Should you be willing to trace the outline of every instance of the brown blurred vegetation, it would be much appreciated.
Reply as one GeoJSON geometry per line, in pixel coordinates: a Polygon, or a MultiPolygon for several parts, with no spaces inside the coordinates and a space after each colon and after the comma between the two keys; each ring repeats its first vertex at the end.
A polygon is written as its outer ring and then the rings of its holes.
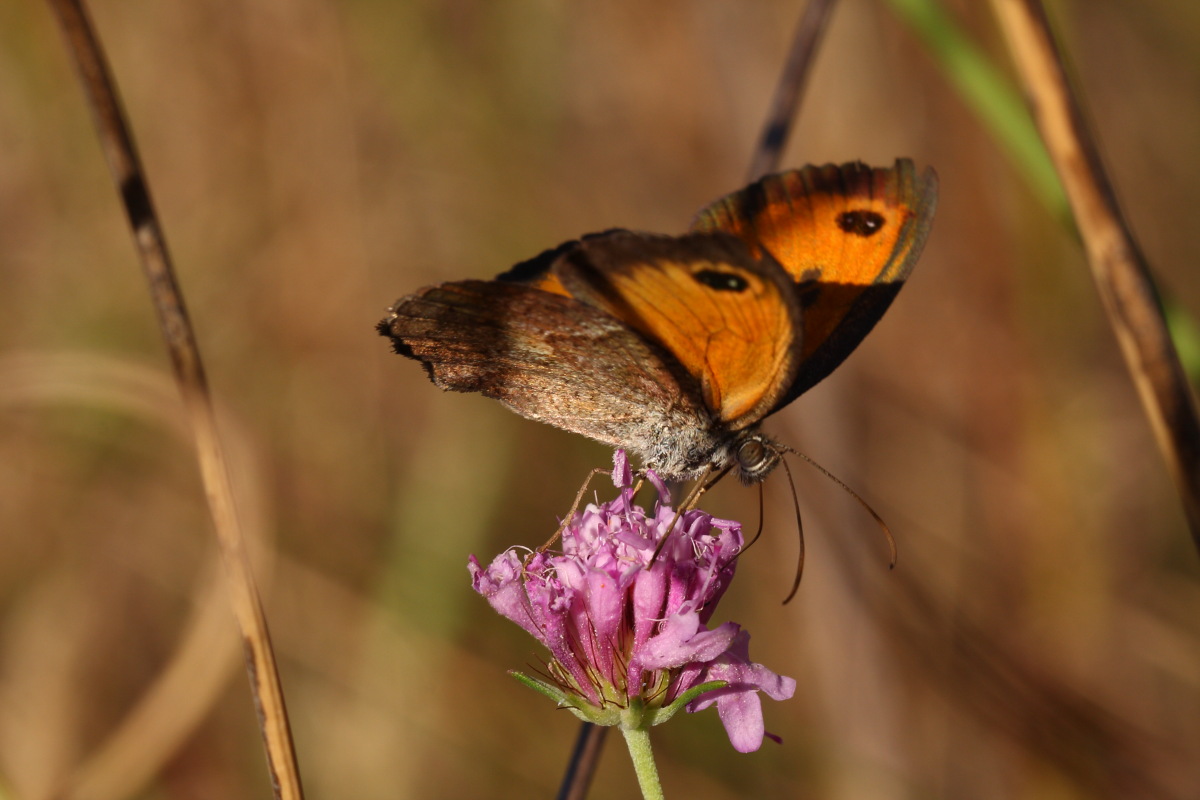
{"type": "MultiPolygon", "coordinates": [[[[242,507],[259,539],[258,560],[309,798],[552,797],[577,723],[503,674],[536,662],[534,645],[469,591],[465,557],[544,540],[588,469],[609,459],[603,448],[518,418],[484,398],[441,394],[371,330],[392,299],[430,281],[490,276],[560,240],[611,226],[679,232],[705,202],[739,186],[801,3],[319,0],[97,1],[91,6],[135,128],[235,454],[242,507]]],[[[1182,798],[1200,796],[1200,564],[1075,242],[1037,201],[912,36],[878,2],[845,0],[834,17],[786,163],[913,158],[941,173],[939,218],[920,268],[876,332],[835,375],[767,423],[767,429],[811,455],[864,494],[898,533],[901,560],[892,574],[874,523],[832,484],[798,468],[810,555],[798,599],[782,608],[797,545],[783,473],[767,484],[766,536],[745,558],[723,614],[751,629],[754,658],[800,681],[794,700],[766,705],[767,726],[785,740],[746,757],[730,750],[713,712],[678,719],[653,734],[668,796],[871,798],[1182,798]]],[[[193,458],[133,250],[84,105],[47,9],[33,1],[0,6],[0,794],[33,800],[82,786],[80,797],[265,798],[271,794],[193,458]],[[172,681],[122,745],[109,738],[170,666],[172,681]]],[[[1162,283],[1186,309],[1199,310],[1200,16],[1191,0],[1053,3],[1123,201],[1162,283]]],[[[620,742],[611,740],[592,797],[624,798],[636,791],[620,742]]],[[[755,522],[756,495],[729,482],[711,495],[711,510],[755,522]]],[[[956,0],[950,10],[1002,59],[986,4],[956,0]]]]}

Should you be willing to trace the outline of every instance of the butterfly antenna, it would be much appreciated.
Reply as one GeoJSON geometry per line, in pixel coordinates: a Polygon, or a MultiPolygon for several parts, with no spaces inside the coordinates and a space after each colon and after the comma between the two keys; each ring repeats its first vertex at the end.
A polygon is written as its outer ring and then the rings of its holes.
{"type": "Polygon", "coordinates": [[[741,549],[741,553],[745,553],[749,548],[757,542],[764,529],[764,521],[765,517],[764,510],[764,484],[761,480],[758,484],[758,510],[759,522],[756,532],[747,544],[741,549]]]}
{"type": "Polygon", "coordinates": [[[895,538],[889,527],[880,515],[875,511],[873,507],[846,483],[808,456],[789,447],[785,449],[801,458],[837,485],[859,503],[862,508],[875,520],[880,527],[885,537],[889,547],[890,553],[889,569],[893,569],[896,565],[898,556],[898,550],[895,538]]]}
{"type": "Polygon", "coordinates": [[[802,577],[806,553],[801,510],[793,475],[785,458],[780,460],[788,477],[796,515],[799,551],[797,564],[793,586],[783,602],[785,606],[797,593],[802,577]]]}

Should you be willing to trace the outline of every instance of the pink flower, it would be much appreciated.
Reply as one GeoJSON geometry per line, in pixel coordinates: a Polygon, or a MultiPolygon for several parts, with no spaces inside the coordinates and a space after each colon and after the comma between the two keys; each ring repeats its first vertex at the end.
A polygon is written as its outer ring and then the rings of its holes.
{"type": "Polygon", "coordinates": [[[749,634],[730,621],[709,629],[707,623],[734,575],[737,555],[743,543],[740,525],[693,509],[680,515],[656,559],[653,552],[676,516],[665,488],[653,473],[648,476],[661,495],[652,514],[634,504],[629,467],[622,450],[614,458],[614,482],[621,491],[616,499],[598,506],[590,505],[569,521],[562,534],[562,554],[535,553],[526,560],[513,548],[499,555],[485,570],[472,555],[469,565],[474,587],[500,614],[514,621],[550,650],[547,680],[517,676],[592,723],[644,728],[665,721],[685,705],[692,713],[715,704],[733,746],[742,753],[758,750],[765,735],[759,691],[778,701],[792,697],[796,683],[748,660],[749,634]]]}

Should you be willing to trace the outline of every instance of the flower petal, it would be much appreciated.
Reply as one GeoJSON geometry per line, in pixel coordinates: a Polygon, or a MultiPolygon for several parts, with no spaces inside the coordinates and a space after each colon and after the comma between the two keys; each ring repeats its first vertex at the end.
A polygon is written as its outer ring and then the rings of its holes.
{"type": "MultiPolygon", "coordinates": [[[[700,622],[698,612],[691,611],[673,615],[666,620],[658,634],[650,638],[634,655],[641,666],[651,669],[667,669],[679,667],[690,662],[710,662],[722,655],[729,649],[740,629],[735,623],[725,623],[713,630],[706,629],[700,622]]],[[[707,679],[725,679],[720,676],[711,676],[707,679]]]]}
{"type": "Polygon", "coordinates": [[[622,449],[618,449],[614,451],[613,462],[612,479],[614,484],[619,490],[632,485],[632,473],[626,452],[622,449]]]}
{"type": "Polygon", "coordinates": [[[719,715],[734,748],[740,752],[750,752],[760,748],[764,732],[760,691],[775,700],[789,699],[794,693],[796,684],[794,679],[776,674],[762,665],[748,661],[749,634],[741,630],[729,649],[710,665],[695,682],[722,680],[727,682],[726,687],[705,693],[689,704],[688,711],[695,713],[716,703],[719,715]]]}
{"type": "Polygon", "coordinates": [[[754,692],[746,691],[724,695],[717,700],[718,715],[735,750],[744,753],[757,751],[761,746],[765,730],[760,698],[754,692]]]}
{"type": "Polygon", "coordinates": [[[531,615],[530,600],[521,581],[522,569],[521,560],[515,551],[509,550],[497,556],[485,570],[474,555],[469,556],[468,568],[471,575],[473,588],[482,595],[498,613],[516,623],[536,638],[542,640],[538,627],[531,615]]]}
{"type": "Polygon", "coordinates": [[[583,617],[575,619],[575,626],[579,634],[583,660],[592,665],[609,684],[620,687],[624,677],[617,674],[615,662],[615,648],[621,634],[620,628],[624,618],[625,592],[620,588],[618,579],[602,570],[591,570],[587,576],[587,587],[580,610],[583,617]]]}
{"type": "Polygon", "coordinates": [[[659,501],[662,506],[671,506],[671,495],[669,490],[661,478],[652,470],[646,470],[646,476],[649,481],[656,489],[659,496],[659,501]]]}
{"type": "Polygon", "coordinates": [[[743,539],[739,523],[716,519],[696,508],[678,515],[660,478],[650,471],[646,477],[660,492],[660,500],[650,512],[634,503],[631,468],[624,452],[614,454],[612,478],[619,495],[609,502],[589,504],[563,526],[561,552],[530,553],[516,548],[503,553],[485,568],[473,556],[468,564],[474,588],[501,614],[517,623],[550,650],[542,687],[559,692],[573,710],[600,724],[615,724],[622,710],[641,707],[651,720],[660,710],[663,722],[678,709],[677,700],[687,697],[686,710],[695,711],[715,704],[735,749],[746,752],[760,747],[764,734],[760,692],[780,700],[793,694],[796,683],[748,660],[748,635],[731,621],[710,630],[707,624],[717,600],[730,585],[743,539]],[[720,689],[703,691],[714,680],[724,684],[720,689]]]}

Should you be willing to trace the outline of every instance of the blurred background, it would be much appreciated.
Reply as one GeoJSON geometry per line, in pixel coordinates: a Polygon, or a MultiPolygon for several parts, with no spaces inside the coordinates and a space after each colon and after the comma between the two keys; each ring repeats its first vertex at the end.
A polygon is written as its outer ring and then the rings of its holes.
{"type": "MultiPolygon", "coordinates": [[[[489,277],[559,241],[614,226],[680,233],[704,204],[741,185],[802,2],[645,2],[274,0],[174,3],[98,0],[91,6],[137,135],[223,416],[310,798],[552,797],[578,723],[504,674],[540,662],[535,643],[470,591],[465,559],[547,539],[590,468],[609,463],[605,448],[516,416],[481,396],[443,394],[372,330],[392,300],[432,281],[489,277]]],[[[790,494],[781,471],[766,484],[766,530],[718,614],[751,630],[751,657],[799,681],[793,700],[765,703],[766,726],[784,739],[748,756],[733,752],[713,711],[680,717],[652,734],[668,796],[871,798],[1185,798],[1200,795],[1200,562],[1075,240],[905,23],[883,2],[844,0],[834,14],[784,166],[910,156],[941,174],[939,215],[920,266],[876,331],[833,376],[768,421],[765,429],[819,461],[866,497],[896,531],[901,556],[893,572],[877,525],[833,483],[797,465],[809,560],[797,599],[783,607],[797,552],[790,494]]],[[[135,254],[84,103],[48,8],[36,2],[0,3],[0,797],[269,798],[270,786],[195,462],[135,254]]],[[[1188,0],[1060,0],[1050,10],[1071,55],[1123,203],[1162,285],[1184,312],[1200,310],[1200,8],[1188,0]]],[[[955,0],[945,7],[1004,71],[1010,71],[987,4],[955,0]]],[[[637,791],[622,743],[611,739],[590,796],[625,799],[637,791]]],[[[757,493],[728,480],[705,499],[710,511],[757,525],[757,493]]]]}

